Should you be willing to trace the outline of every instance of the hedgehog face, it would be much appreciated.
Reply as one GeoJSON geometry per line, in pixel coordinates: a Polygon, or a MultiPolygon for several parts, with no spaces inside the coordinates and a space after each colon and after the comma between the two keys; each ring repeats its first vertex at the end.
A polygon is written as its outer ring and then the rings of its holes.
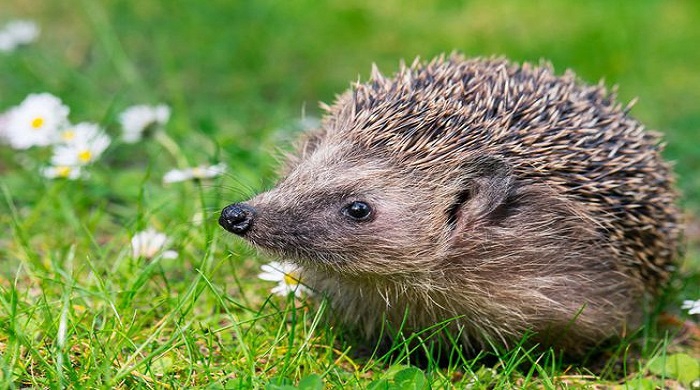
{"type": "Polygon", "coordinates": [[[438,257],[449,233],[447,210],[452,202],[452,191],[432,183],[419,172],[409,172],[389,161],[370,157],[355,146],[321,147],[301,161],[274,189],[258,195],[246,203],[231,205],[222,213],[221,224],[228,230],[241,236],[255,245],[280,257],[297,261],[309,266],[331,269],[337,268],[347,273],[363,273],[384,274],[408,273],[431,266],[431,261],[438,257]]]}
{"type": "Polygon", "coordinates": [[[223,227],[255,245],[284,259],[294,260],[304,265],[351,274],[410,275],[440,269],[442,260],[450,257],[451,251],[460,251],[460,241],[478,219],[486,218],[502,204],[508,193],[511,181],[509,171],[500,159],[487,157],[472,159],[455,172],[435,168],[425,171],[402,165],[389,157],[379,158],[377,150],[369,152],[355,144],[334,141],[333,145],[320,145],[313,151],[305,155],[272,190],[262,193],[245,203],[234,204],[223,210],[220,222],[223,227]],[[438,179],[432,172],[442,172],[438,179]]]}

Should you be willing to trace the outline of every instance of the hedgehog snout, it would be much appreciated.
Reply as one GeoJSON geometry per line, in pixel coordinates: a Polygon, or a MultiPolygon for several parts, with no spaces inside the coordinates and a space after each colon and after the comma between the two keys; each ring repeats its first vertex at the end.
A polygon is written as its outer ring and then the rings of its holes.
{"type": "Polygon", "coordinates": [[[223,228],[232,233],[239,235],[243,235],[252,227],[256,212],[252,206],[244,203],[235,203],[225,207],[222,211],[219,219],[219,223],[223,228]]]}

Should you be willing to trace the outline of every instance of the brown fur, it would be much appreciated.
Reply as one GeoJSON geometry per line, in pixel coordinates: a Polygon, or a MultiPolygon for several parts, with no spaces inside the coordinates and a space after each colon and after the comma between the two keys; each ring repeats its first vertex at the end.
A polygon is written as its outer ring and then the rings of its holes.
{"type": "Polygon", "coordinates": [[[481,348],[491,344],[510,346],[530,330],[537,334],[532,340],[565,349],[574,355],[639,323],[643,298],[654,295],[666,281],[678,248],[678,215],[669,167],[660,158],[659,136],[645,130],[603,87],[581,84],[571,72],[556,77],[549,65],[516,65],[500,59],[464,59],[456,55],[402,68],[393,78],[384,77],[374,68],[369,82],[355,85],[328,108],[322,127],[302,138],[297,155],[289,158],[284,177],[275,188],[249,201],[256,213],[251,229],[243,236],[255,245],[302,266],[304,282],[329,297],[342,321],[359,328],[369,337],[375,337],[385,323],[410,333],[453,318],[449,328],[470,348],[481,348]],[[351,221],[339,210],[356,199],[372,205],[371,221],[351,221]]]}

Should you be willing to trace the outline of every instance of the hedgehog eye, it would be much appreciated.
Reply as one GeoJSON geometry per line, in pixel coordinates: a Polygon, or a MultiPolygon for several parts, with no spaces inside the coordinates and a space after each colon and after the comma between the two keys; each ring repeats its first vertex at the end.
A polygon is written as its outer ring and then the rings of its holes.
{"type": "Polygon", "coordinates": [[[367,203],[360,201],[354,201],[343,207],[342,212],[343,214],[356,221],[367,221],[371,217],[372,213],[372,209],[367,203]]]}

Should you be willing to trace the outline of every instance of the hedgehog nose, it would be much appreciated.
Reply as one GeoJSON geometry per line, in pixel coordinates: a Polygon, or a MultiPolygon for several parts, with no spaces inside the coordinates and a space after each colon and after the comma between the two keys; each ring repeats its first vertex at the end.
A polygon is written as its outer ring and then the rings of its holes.
{"type": "Polygon", "coordinates": [[[222,211],[219,220],[219,224],[225,229],[230,232],[239,235],[243,235],[249,230],[252,225],[255,214],[255,209],[252,207],[244,203],[237,203],[226,206],[222,211]]]}

